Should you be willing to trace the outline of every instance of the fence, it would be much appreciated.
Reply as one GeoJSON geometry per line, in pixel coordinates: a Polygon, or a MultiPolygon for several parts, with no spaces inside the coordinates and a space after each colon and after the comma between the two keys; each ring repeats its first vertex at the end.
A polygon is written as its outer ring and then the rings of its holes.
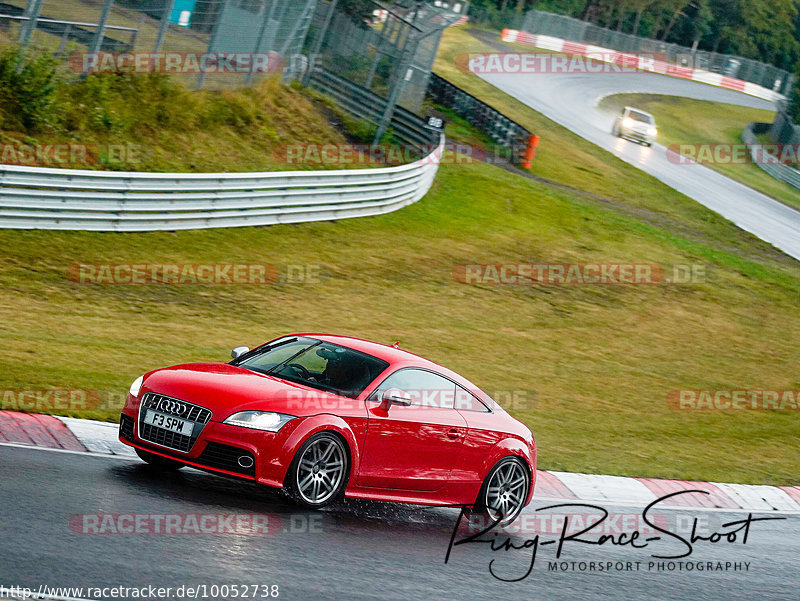
{"type": "Polygon", "coordinates": [[[794,75],[777,67],[747,58],[704,51],[694,51],[690,48],[652,39],[623,33],[594,25],[590,23],[569,17],[535,10],[526,13],[520,30],[534,34],[541,34],[576,42],[590,44],[623,52],[658,55],[665,61],[679,66],[709,71],[756,84],[784,95],[788,94],[791,89],[794,75]]]}
{"type": "Polygon", "coordinates": [[[392,111],[396,105],[413,112],[419,111],[427,89],[433,63],[443,31],[462,17],[467,7],[467,3],[458,3],[448,6],[417,2],[408,7],[397,4],[381,11],[373,27],[335,9],[337,1],[329,2],[320,1],[312,21],[306,51],[322,69],[370,91],[387,100],[384,113],[377,118],[378,127],[375,138],[376,143],[388,129],[392,111]]]}
{"type": "MultiPolygon", "coordinates": [[[[0,165],[0,227],[116,231],[169,230],[275,224],[374,215],[396,210],[423,197],[432,184],[444,147],[444,136],[426,128],[425,123],[403,104],[415,105],[420,81],[426,84],[442,30],[461,16],[446,7],[418,5],[386,14],[380,24],[360,23],[336,11],[336,0],[329,3],[313,0],[33,0],[14,2],[26,18],[18,33],[21,42],[52,49],[56,39],[40,27],[39,21],[71,12],[94,30],[89,38],[73,39],[69,50],[95,52],[111,46],[105,41],[112,31],[124,30],[135,35],[121,44],[128,50],[198,53],[229,52],[276,52],[285,57],[308,49],[321,60],[291,62],[290,77],[305,71],[306,83],[334,97],[349,113],[377,124],[377,140],[388,130],[400,141],[416,148],[422,158],[408,165],[362,170],[233,174],[169,174],[80,171],[0,165]],[[316,37],[307,34],[317,20],[316,37]],[[369,85],[358,85],[362,74],[369,85]],[[324,68],[340,68],[340,74],[324,68]]],[[[253,81],[253,71],[236,78],[229,77],[224,81],[200,74],[198,86],[219,85],[228,87],[253,81]]]]}
{"type": "Polygon", "coordinates": [[[452,110],[490,138],[498,144],[510,150],[513,158],[516,162],[526,147],[532,133],[522,126],[472,95],[439,76],[433,73],[428,90],[428,95],[438,104],[452,110]]]}
{"type": "MultiPolygon", "coordinates": [[[[386,111],[388,101],[370,90],[356,85],[345,79],[316,66],[313,70],[309,82],[309,86],[331,97],[344,109],[355,118],[377,123],[386,111]]],[[[421,155],[427,155],[439,142],[439,134],[428,128],[423,120],[403,107],[397,106],[392,113],[389,127],[393,138],[402,143],[413,148],[421,155]]]]}
{"type": "Polygon", "coordinates": [[[759,143],[756,137],[759,134],[767,133],[773,125],[768,123],[749,123],[743,133],[742,138],[750,153],[753,161],[763,170],[773,177],[796,188],[800,188],[800,171],[793,166],[784,164],[776,157],[767,151],[764,146],[759,143]]]}
{"type": "Polygon", "coordinates": [[[779,106],[773,123],[769,129],[770,136],[773,141],[783,144],[796,144],[800,143],[800,126],[793,123],[787,112],[786,104],[782,102],[779,106]]]}
{"type": "MultiPolygon", "coordinates": [[[[445,28],[461,20],[470,6],[465,2],[397,2],[368,19],[354,17],[340,9],[345,2],[321,0],[1,0],[0,14],[15,13],[0,22],[8,25],[7,31],[0,30],[0,42],[17,39],[25,46],[83,57],[70,63],[86,71],[90,53],[102,51],[146,54],[161,53],[191,55],[202,62],[204,56],[220,53],[241,53],[249,56],[272,54],[281,57],[285,78],[310,77],[309,62],[316,62],[324,69],[373,92],[388,101],[384,113],[377,120],[376,142],[389,127],[395,104],[417,113],[422,103],[441,36],[445,28]]],[[[210,69],[185,70],[177,76],[192,87],[212,89],[233,88],[250,84],[264,75],[263,70],[238,64],[223,74],[210,69]]]]}

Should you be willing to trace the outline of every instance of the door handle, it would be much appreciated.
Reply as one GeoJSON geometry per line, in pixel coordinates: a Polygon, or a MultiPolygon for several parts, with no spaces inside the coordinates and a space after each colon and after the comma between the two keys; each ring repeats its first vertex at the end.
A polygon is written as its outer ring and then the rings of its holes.
{"type": "Polygon", "coordinates": [[[448,431],[447,436],[452,439],[456,439],[460,437],[462,433],[458,430],[454,428],[453,428],[448,431]]]}

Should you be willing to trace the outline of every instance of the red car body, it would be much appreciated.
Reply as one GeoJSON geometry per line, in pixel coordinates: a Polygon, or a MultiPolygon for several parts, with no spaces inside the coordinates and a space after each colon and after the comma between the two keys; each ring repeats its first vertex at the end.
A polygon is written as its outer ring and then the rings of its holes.
{"type": "Polygon", "coordinates": [[[463,377],[435,363],[395,347],[348,337],[316,334],[294,334],[351,348],[388,362],[388,366],[355,398],[333,394],[227,363],[195,363],[154,370],[145,375],[138,396],[128,395],[121,423],[120,440],[127,445],[204,470],[253,481],[272,487],[283,488],[289,466],[303,443],[318,432],[333,431],[346,441],[350,458],[350,469],[344,495],[351,498],[436,505],[473,505],[491,468],[505,457],[516,456],[529,469],[530,483],[524,504],[530,503],[536,475],[536,445],[530,431],[463,377]],[[490,411],[480,412],[433,406],[384,406],[369,399],[371,394],[390,374],[409,367],[432,371],[460,385],[486,404],[490,411]],[[211,416],[187,453],[151,443],[141,437],[141,401],[150,392],[162,398],[177,399],[210,410],[211,416]],[[266,432],[223,423],[230,415],[249,410],[274,412],[297,416],[275,432],[266,432]],[[237,449],[254,457],[253,465],[246,470],[231,463],[237,449]]]}

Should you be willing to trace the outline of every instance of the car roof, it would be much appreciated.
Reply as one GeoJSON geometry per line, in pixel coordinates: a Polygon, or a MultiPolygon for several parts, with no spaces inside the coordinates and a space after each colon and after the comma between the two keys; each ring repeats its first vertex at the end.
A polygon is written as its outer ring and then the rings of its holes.
{"type": "Polygon", "coordinates": [[[459,374],[443,366],[425,358],[405,350],[393,346],[348,336],[306,332],[290,334],[289,336],[299,336],[311,338],[347,347],[371,355],[388,362],[391,366],[404,367],[418,367],[432,370],[453,380],[475,393],[479,391],[482,398],[490,398],[471,382],[459,374]]]}
{"type": "Polygon", "coordinates": [[[290,336],[303,336],[337,344],[363,352],[384,360],[391,364],[411,362],[422,364],[428,364],[437,368],[443,368],[438,364],[405,350],[393,347],[393,346],[348,336],[319,333],[295,333],[290,336]]]}
{"type": "Polygon", "coordinates": [[[634,111],[646,115],[650,117],[654,120],[654,116],[650,113],[646,111],[630,106],[625,106],[624,110],[629,111],[627,110],[634,111]]]}

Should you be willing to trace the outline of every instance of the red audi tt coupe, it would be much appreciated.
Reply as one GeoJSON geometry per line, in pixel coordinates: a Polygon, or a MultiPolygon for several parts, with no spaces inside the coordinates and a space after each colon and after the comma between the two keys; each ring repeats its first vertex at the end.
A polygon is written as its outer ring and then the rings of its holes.
{"type": "Polygon", "coordinates": [[[469,381],[440,365],[393,346],[342,336],[292,333],[250,350],[244,346],[233,349],[231,363],[193,363],[154,370],[134,380],[121,416],[119,439],[132,447],[145,462],[161,470],[190,466],[282,489],[299,504],[319,508],[342,497],[436,505],[468,505],[503,523],[510,523],[531,499],[536,473],[536,446],[531,432],[469,381]]]}

